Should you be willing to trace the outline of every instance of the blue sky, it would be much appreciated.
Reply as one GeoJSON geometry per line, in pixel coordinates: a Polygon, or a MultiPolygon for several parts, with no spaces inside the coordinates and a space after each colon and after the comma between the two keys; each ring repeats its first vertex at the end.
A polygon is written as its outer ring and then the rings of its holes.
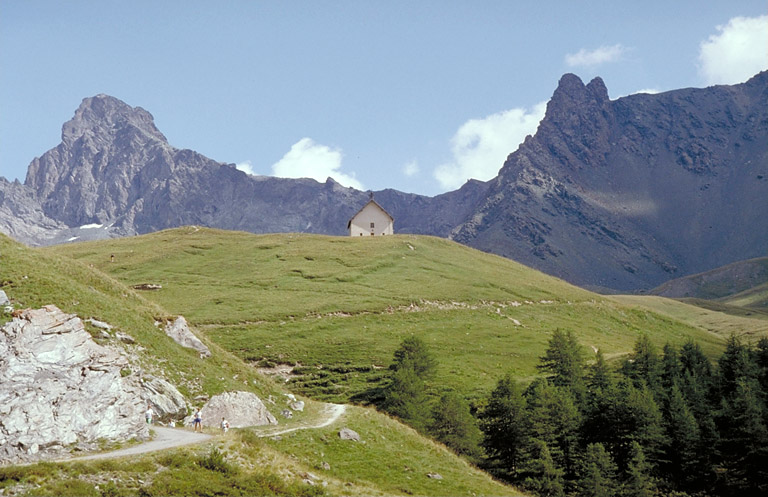
{"type": "Polygon", "coordinates": [[[149,111],[173,147],[192,149],[220,162],[233,163],[255,174],[324,179],[330,175],[344,185],[376,190],[387,188],[430,195],[456,189],[469,178],[491,179],[527,133],[532,134],[561,75],[571,71],[587,82],[596,75],[603,77],[612,99],[640,91],[657,91],[740,82],[768,67],[768,9],[765,0],[707,1],[691,0],[630,2],[604,1],[339,1],[124,1],[102,0],[42,1],[0,0],[0,176],[23,181],[30,161],[59,143],[62,124],[71,118],[82,99],[102,92],[149,111]]]}

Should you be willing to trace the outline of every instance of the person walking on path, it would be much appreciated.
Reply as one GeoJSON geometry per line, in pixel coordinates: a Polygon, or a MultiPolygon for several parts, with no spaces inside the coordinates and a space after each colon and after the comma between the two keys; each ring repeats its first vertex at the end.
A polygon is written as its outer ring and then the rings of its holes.
{"type": "Polygon", "coordinates": [[[151,404],[147,404],[147,409],[145,413],[145,417],[147,424],[151,425],[152,423],[154,413],[152,409],[151,404]]]}
{"type": "Polygon", "coordinates": [[[200,432],[202,432],[202,421],[200,409],[197,409],[194,416],[194,431],[198,431],[198,427],[200,432]]]}
{"type": "Polygon", "coordinates": [[[229,428],[229,422],[224,418],[226,417],[222,417],[221,424],[221,428],[224,433],[228,433],[227,432],[229,428]]]}

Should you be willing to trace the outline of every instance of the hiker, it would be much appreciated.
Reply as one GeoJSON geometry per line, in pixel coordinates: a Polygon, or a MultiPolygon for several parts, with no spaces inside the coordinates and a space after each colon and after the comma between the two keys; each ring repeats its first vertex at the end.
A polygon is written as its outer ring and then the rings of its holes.
{"type": "Polygon", "coordinates": [[[198,431],[198,427],[202,433],[202,421],[200,409],[199,409],[195,411],[194,420],[194,431],[198,431]]]}
{"type": "Polygon", "coordinates": [[[145,413],[145,416],[147,424],[151,425],[152,424],[152,420],[154,413],[152,409],[151,404],[148,404],[147,409],[145,413]]]}
{"type": "Polygon", "coordinates": [[[222,417],[221,424],[221,428],[224,433],[228,433],[227,432],[229,428],[229,422],[224,418],[226,417],[222,417]]]}

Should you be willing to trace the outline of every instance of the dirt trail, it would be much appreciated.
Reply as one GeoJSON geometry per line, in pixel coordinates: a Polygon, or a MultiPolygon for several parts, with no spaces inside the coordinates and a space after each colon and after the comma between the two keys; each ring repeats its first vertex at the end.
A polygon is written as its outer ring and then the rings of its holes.
{"type": "Polygon", "coordinates": [[[316,429],[328,426],[337,420],[346,410],[347,405],[339,404],[326,404],[326,407],[324,411],[324,415],[318,423],[304,426],[299,426],[276,431],[272,431],[258,435],[261,437],[267,437],[280,435],[291,432],[306,429],[316,429]]]}
{"type": "MultiPolygon", "coordinates": [[[[70,461],[95,460],[122,457],[141,454],[204,442],[214,437],[213,435],[197,433],[183,429],[153,427],[157,437],[153,440],[131,447],[114,451],[79,457],[63,459],[59,462],[70,461]]],[[[281,430],[260,434],[259,437],[270,437],[305,429],[315,429],[328,426],[337,420],[346,410],[346,405],[336,404],[327,404],[319,421],[313,424],[298,426],[281,430]]]]}
{"type": "Polygon", "coordinates": [[[187,445],[201,443],[214,437],[208,434],[198,433],[182,429],[154,427],[156,436],[153,440],[131,447],[114,451],[73,458],[65,460],[70,461],[74,460],[78,461],[121,457],[152,452],[187,445]]]}

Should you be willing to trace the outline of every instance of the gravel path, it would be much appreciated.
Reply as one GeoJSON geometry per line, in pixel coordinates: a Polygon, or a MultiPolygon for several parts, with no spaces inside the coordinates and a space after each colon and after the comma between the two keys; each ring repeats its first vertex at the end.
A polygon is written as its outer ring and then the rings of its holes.
{"type": "Polygon", "coordinates": [[[259,436],[264,437],[269,437],[283,434],[305,429],[315,429],[328,426],[337,420],[346,410],[346,405],[338,404],[328,404],[325,411],[326,417],[322,421],[316,424],[304,426],[299,426],[282,430],[266,433],[259,436]]]}
{"type": "Polygon", "coordinates": [[[69,459],[67,461],[77,460],[78,461],[121,457],[152,452],[187,445],[199,443],[212,438],[212,435],[203,434],[181,429],[158,427],[152,427],[157,436],[151,441],[127,448],[114,451],[69,459]]]}
{"type": "MultiPolygon", "coordinates": [[[[157,426],[153,428],[157,436],[151,441],[127,448],[114,451],[67,459],[62,461],[78,461],[114,458],[147,453],[187,445],[197,444],[213,438],[212,435],[197,433],[183,429],[166,428],[157,426]]],[[[319,423],[310,425],[294,427],[261,435],[263,437],[279,435],[299,430],[321,428],[329,425],[336,421],[346,410],[346,405],[336,404],[328,404],[319,423]]]]}

